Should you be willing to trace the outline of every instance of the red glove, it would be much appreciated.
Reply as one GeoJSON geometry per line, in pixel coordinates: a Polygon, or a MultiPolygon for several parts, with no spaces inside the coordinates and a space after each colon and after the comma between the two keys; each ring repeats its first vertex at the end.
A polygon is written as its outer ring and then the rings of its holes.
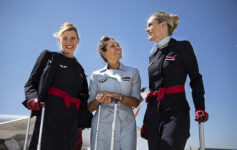
{"type": "Polygon", "coordinates": [[[208,119],[209,118],[208,113],[201,109],[197,109],[195,112],[195,120],[198,122],[206,122],[208,119]],[[202,114],[204,118],[202,119],[204,120],[200,120],[200,118],[201,114],[202,114]]]}
{"type": "Polygon", "coordinates": [[[40,100],[37,98],[32,99],[27,101],[27,105],[28,109],[33,110],[40,110],[41,109],[40,104],[40,100]]]}
{"type": "Polygon", "coordinates": [[[144,123],[141,129],[141,137],[147,140],[147,133],[146,124],[144,123]]]}
{"type": "Polygon", "coordinates": [[[78,129],[77,133],[77,137],[75,145],[75,150],[81,150],[83,142],[82,139],[82,130],[80,129],[78,129]]]}

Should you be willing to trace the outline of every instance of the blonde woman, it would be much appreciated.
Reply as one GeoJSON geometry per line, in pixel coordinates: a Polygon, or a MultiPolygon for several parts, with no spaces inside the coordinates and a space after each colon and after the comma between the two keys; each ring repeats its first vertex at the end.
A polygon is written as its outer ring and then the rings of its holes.
{"type": "Polygon", "coordinates": [[[87,127],[86,123],[88,111],[87,105],[88,89],[87,80],[82,67],[74,56],[76,48],[80,41],[76,27],[70,23],[64,23],[57,34],[56,33],[61,50],[57,52],[46,50],[43,51],[37,59],[29,78],[25,86],[25,93],[26,99],[23,103],[28,109],[33,110],[33,114],[37,116],[34,130],[29,149],[35,150],[37,147],[41,114],[40,102],[45,102],[46,106],[43,129],[41,148],[43,150],[51,150],[55,149],[60,150],[73,150],[75,145],[78,129],[87,127]]]}
{"type": "Polygon", "coordinates": [[[196,110],[196,120],[199,121],[200,114],[204,114],[204,121],[207,121],[209,115],[205,112],[204,97],[204,88],[201,74],[199,72],[197,61],[191,44],[187,41],[178,41],[170,37],[175,29],[176,29],[180,18],[177,15],[169,14],[165,12],[159,12],[150,16],[147,22],[146,32],[148,33],[148,40],[156,42],[156,43],[150,53],[148,70],[149,78],[149,86],[150,92],[146,97],[147,107],[144,119],[144,124],[141,130],[141,136],[149,140],[148,141],[149,150],[184,150],[186,142],[189,137],[190,124],[189,109],[190,109],[185,95],[185,91],[184,87],[187,76],[188,74],[190,78],[190,85],[192,89],[192,95],[196,110]]]}

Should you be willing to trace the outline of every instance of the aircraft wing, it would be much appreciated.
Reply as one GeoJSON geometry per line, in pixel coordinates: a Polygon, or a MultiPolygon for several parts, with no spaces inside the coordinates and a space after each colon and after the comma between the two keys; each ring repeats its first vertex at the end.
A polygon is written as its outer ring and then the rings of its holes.
{"type": "MultiPolygon", "coordinates": [[[[141,105],[142,102],[141,101],[138,107],[133,109],[134,115],[136,118],[138,114],[140,109],[141,105]]],[[[142,90],[141,95],[143,99],[143,101],[146,97],[147,96],[147,92],[143,91],[142,90]]]]}
{"type": "MultiPolygon", "coordinates": [[[[4,140],[9,139],[17,135],[23,135],[25,134],[28,120],[28,116],[16,116],[4,115],[0,115],[0,120],[2,121],[4,119],[9,119],[6,121],[0,122],[0,139],[4,140]],[[15,119],[12,119],[13,118],[15,119]],[[10,120],[11,119],[13,120],[10,120]]],[[[35,118],[34,116],[31,120],[31,124],[30,135],[32,132],[35,120],[35,118]]]]}

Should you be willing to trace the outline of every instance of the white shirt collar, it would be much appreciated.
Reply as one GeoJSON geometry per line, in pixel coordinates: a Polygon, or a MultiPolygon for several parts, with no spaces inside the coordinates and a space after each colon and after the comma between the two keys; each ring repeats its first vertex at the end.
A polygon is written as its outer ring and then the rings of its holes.
{"type": "Polygon", "coordinates": [[[170,41],[171,37],[169,36],[166,37],[154,45],[152,49],[150,51],[150,55],[154,54],[158,49],[159,48],[166,44],[170,41]]]}
{"type": "Polygon", "coordinates": [[[156,44],[158,44],[158,48],[159,48],[168,43],[169,42],[171,37],[169,36],[166,37],[159,42],[156,44]]]}
{"type": "MultiPolygon", "coordinates": [[[[120,66],[118,70],[126,70],[127,69],[125,65],[123,65],[120,61],[120,66]]],[[[106,66],[101,69],[101,71],[105,71],[108,70],[108,63],[106,66]]]]}

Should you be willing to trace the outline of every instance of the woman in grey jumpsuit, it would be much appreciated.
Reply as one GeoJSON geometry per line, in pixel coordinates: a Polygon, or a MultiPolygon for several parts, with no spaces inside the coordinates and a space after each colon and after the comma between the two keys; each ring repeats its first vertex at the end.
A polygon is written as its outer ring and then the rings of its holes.
{"type": "MultiPolygon", "coordinates": [[[[119,60],[122,58],[122,50],[117,42],[112,38],[105,36],[100,39],[99,52],[101,56],[107,64],[105,67],[92,73],[90,81],[88,107],[91,112],[98,109],[99,103],[101,103],[101,111],[99,127],[97,146],[97,150],[108,150],[110,149],[112,130],[112,126],[114,111],[114,104],[111,100],[112,97],[118,100],[118,106],[116,120],[114,148],[116,150],[136,150],[136,124],[135,119],[132,108],[137,107],[142,99],[140,94],[141,86],[141,82],[139,73],[137,69],[123,65],[119,60]]],[[[94,150],[96,133],[96,129],[98,120],[98,112],[97,110],[92,120],[91,133],[91,149],[94,150]]]]}

